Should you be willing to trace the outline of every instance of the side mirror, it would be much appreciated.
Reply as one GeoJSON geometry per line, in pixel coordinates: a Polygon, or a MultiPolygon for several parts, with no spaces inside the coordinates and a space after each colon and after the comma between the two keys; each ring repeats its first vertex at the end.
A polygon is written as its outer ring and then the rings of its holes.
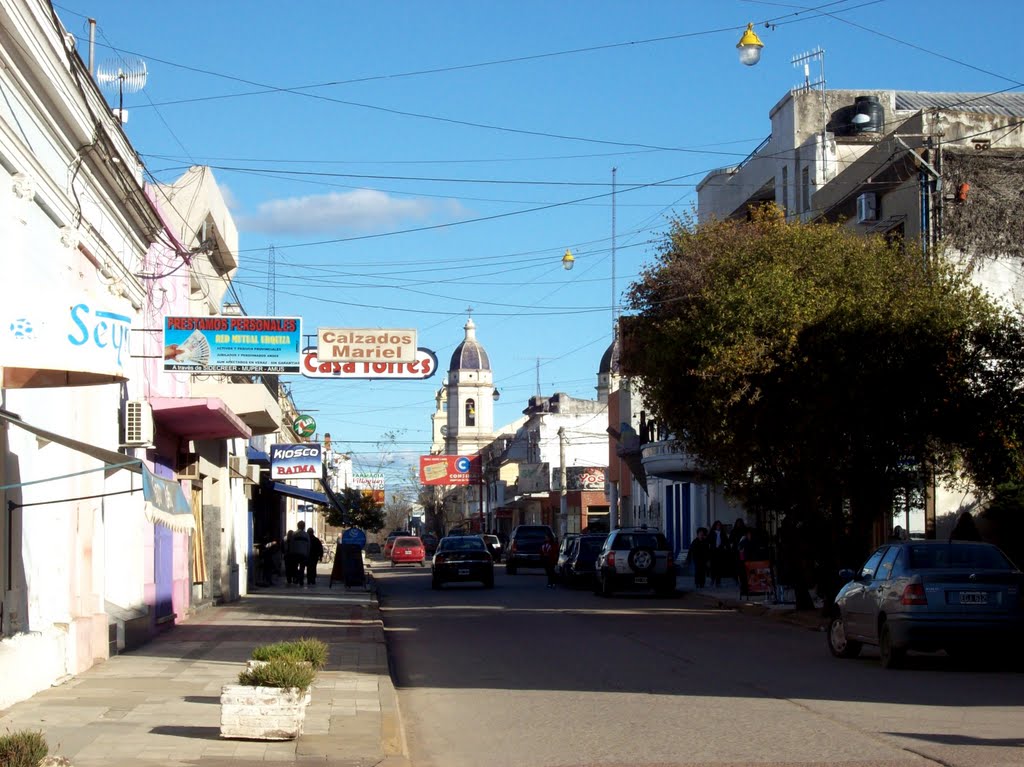
{"type": "Polygon", "coordinates": [[[845,584],[851,581],[857,580],[857,575],[853,570],[847,569],[841,569],[838,574],[840,581],[845,584]]]}

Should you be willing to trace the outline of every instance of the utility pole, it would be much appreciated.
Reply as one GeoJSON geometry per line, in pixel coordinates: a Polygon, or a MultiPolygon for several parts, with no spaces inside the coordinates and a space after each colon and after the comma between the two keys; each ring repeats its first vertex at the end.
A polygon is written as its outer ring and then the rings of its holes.
{"type": "Polygon", "coordinates": [[[559,522],[559,537],[564,538],[567,532],[567,478],[565,453],[566,439],[564,427],[559,427],[558,432],[559,441],[560,469],[560,499],[559,522]]]}

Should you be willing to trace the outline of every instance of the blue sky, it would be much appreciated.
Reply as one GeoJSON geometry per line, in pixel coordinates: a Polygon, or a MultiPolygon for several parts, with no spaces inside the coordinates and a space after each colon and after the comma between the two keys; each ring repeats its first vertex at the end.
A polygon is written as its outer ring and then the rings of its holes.
{"type": "Polygon", "coordinates": [[[111,0],[59,0],[54,7],[86,58],[89,16],[97,19],[96,61],[142,58],[149,69],[146,88],[124,96],[130,119],[125,129],[154,179],[170,182],[192,164],[210,165],[230,202],[240,231],[240,263],[235,285],[248,314],[266,314],[270,247],[275,254],[275,313],[303,317],[304,326],[415,327],[421,344],[437,352],[442,372],[427,381],[322,381],[288,378],[297,403],[367,472],[383,468],[396,483],[429,445],[434,398],[454,346],[460,342],[469,305],[501,391],[495,424],[513,421],[536,391],[538,363],[541,393],[593,397],[599,359],[610,342],[613,300],[652,258],[672,212],[686,212],[695,202],[694,187],[709,170],[737,163],[770,133],[768,112],[802,77],[790,58],[819,46],[824,49],[827,87],[990,92],[1022,87],[1024,68],[1012,40],[1024,23],[1024,3],[999,0],[980,11],[946,0],[858,0],[785,2],[556,0],[393,2],[220,0],[128,3],[111,0]],[[766,45],[757,67],[740,66],[734,46],[749,21],[766,45]],[[615,290],[612,281],[612,173],[615,167],[615,290]],[[563,271],[560,258],[568,247],[577,258],[574,271],[563,271]]]}

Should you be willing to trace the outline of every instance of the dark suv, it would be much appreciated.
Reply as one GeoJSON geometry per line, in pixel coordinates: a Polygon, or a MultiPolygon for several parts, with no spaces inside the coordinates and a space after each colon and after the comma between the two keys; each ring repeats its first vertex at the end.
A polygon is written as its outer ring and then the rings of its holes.
{"type": "Polygon", "coordinates": [[[655,528],[618,528],[609,534],[597,558],[595,594],[609,597],[615,590],[632,589],[652,589],[660,596],[669,596],[675,592],[676,576],[673,553],[666,537],[655,528]]]}
{"type": "Polygon", "coordinates": [[[506,572],[510,575],[514,575],[519,567],[544,568],[541,552],[541,548],[545,541],[550,542],[552,546],[556,546],[556,539],[551,528],[546,525],[519,525],[512,532],[505,555],[506,561],[506,572]]]}

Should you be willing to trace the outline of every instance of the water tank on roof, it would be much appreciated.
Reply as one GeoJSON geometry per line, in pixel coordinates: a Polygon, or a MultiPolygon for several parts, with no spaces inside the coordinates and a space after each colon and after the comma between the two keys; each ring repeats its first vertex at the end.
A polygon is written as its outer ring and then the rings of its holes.
{"type": "Polygon", "coordinates": [[[884,108],[876,96],[857,96],[855,100],[851,124],[852,133],[856,134],[867,133],[882,133],[885,121],[884,108]]]}

